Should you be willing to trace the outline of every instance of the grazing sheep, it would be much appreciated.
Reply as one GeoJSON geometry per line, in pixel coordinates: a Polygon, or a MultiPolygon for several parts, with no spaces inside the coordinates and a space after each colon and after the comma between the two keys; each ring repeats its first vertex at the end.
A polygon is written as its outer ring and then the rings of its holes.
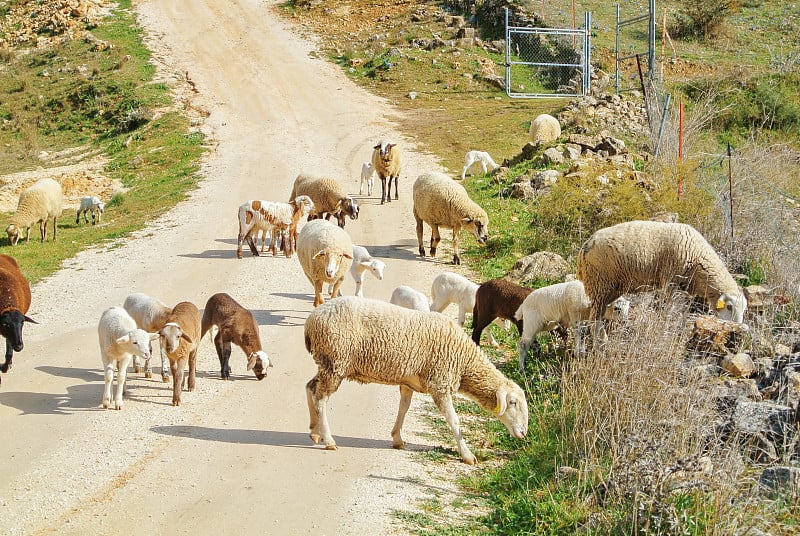
{"type": "Polygon", "coordinates": [[[252,370],[258,380],[262,380],[267,374],[267,367],[271,366],[271,362],[262,348],[257,322],[252,312],[242,306],[226,293],[218,293],[211,296],[206,303],[201,322],[201,340],[213,326],[217,326],[217,332],[213,339],[221,368],[221,378],[225,380],[230,379],[230,370],[229,361],[231,353],[231,343],[235,344],[241,348],[247,357],[247,370],[252,370]]]}
{"type": "Polygon", "coordinates": [[[359,191],[359,195],[363,195],[363,189],[365,182],[367,186],[367,195],[371,197],[373,186],[374,180],[374,176],[375,172],[371,163],[372,162],[366,162],[362,164],[361,173],[361,178],[359,191]]]}
{"type": "Polygon", "coordinates": [[[473,150],[466,153],[465,158],[465,163],[462,171],[461,178],[463,181],[467,172],[476,164],[480,164],[483,175],[500,167],[487,152],[473,150]]]}
{"type": "MultiPolygon", "coordinates": [[[[123,303],[123,307],[134,320],[138,327],[148,332],[155,333],[159,332],[165,325],[172,309],[159,300],[139,292],[128,295],[123,303]]],[[[159,343],[161,362],[161,376],[164,383],[170,380],[168,371],[169,367],[164,351],[163,345],[159,343]]],[[[150,360],[146,360],[144,372],[146,378],[152,377],[150,360]]],[[[134,371],[138,373],[140,369],[134,357],[134,371]]]]}
{"type": "MultiPolygon", "coordinates": [[[[532,289],[525,287],[504,279],[491,279],[478,286],[474,299],[472,340],[479,346],[482,332],[492,322],[499,318],[514,322],[520,335],[523,333],[523,322],[515,318],[516,312],[527,296],[531,293],[532,289]]],[[[487,331],[489,342],[493,347],[498,345],[490,330],[487,331]]]]}
{"type": "Polygon", "coordinates": [[[459,233],[462,228],[470,230],[481,244],[486,242],[489,221],[486,212],[471,199],[464,188],[445,174],[433,172],[420,175],[413,185],[413,211],[416,222],[416,227],[420,256],[425,257],[425,251],[423,245],[423,220],[431,227],[430,253],[432,257],[436,255],[436,249],[440,240],[439,227],[449,228],[453,229],[454,264],[460,264],[459,249],[459,233]]]}
{"type": "Polygon", "coordinates": [[[190,302],[183,301],[175,305],[163,328],[159,332],[166,351],[173,377],[173,393],[172,406],[179,406],[181,402],[181,393],[184,382],[184,372],[187,365],[189,369],[187,387],[190,392],[194,390],[195,384],[196,356],[201,336],[201,318],[198,308],[190,302]]]}
{"type": "Polygon", "coordinates": [[[314,208],[309,215],[309,220],[324,216],[327,221],[332,215],[336,217],[339,227],[344,228],[348,216],[354,220],[359,218],[359,207],[355,199],[345,193],[341,185],[335,178],[319,177],[301,173],[295,180],[292,190],[291,199],[295,199],[298,195],[307,195],[313,200],[314,208]]]}
{"type": "Polygon", "coordinates": [[[530,142],[537,145],[554,141],[561,136],[561,128],[560,124],[556,118],[548,114],[539,114],[531,123],[529,132],[530,142]]]}
{"type": "Polygon", "coordinates": [[[282,247],[285,257],[289,257],[293,255],[296,243],[298,223],[301,217],[314,211],[315,207],[311,198],[306,195],[300,195],[287,203],[256,200],[247,201],[238,208],[239,230],[236,257],[242,259],[242,245],[246,240],[253,255],[260,256],[255,244],[253,234],[257,236],[259,231],[263,231],[262,240],[262,251],[267,231],[271,232],[271,248],[273,256],[277,256],[277,245],[279,236],[283,236],[282,247]]]}
{"type": "Polygon", "coordinates": [[[719,318],[742,324],[747,305],[745,296],[714,249],[697,230],[687,224],[650,221],[632,221],[597,230],[584,244],[578,254],[576,275],[583,283],[591,302],[591,319],[595,324],[595,336],[604,339],[601,317],[607,305],[623,294],[639,292],[648,288],[663,288],[672,283],[691,295],[703,298],[719,318]]]}
{"type": "Polygon", "coordinates": [[[430,305],[426,295],[409,286],[404,285],[395,288],[388,303],[397,305],[406,308],[421,311],[430,311],[430,305]]]}
{"type": "Polygon", "coordinates": [[[463,326],[465,322],[465,316],[467,312],[472,312],[475,304],[475,294],[478,288],[477,284],[458,274],[449,271],[445,271],[436,276],[433,281],[431,287],[431,294],[432,302],[430,308],[431,311],[442,312],[452,303],[457,304],[459,309],[458,316],[458,325],[463,326]]]}
{"type": "Polygon", "coordinates": [[[102,399],[102,407],[108,409],[111,403],[111,392],[115,369],[117,373],[117,384],[113,407],[117,410],[121,410],[123,406],[123,393],[127,369],[135,355],[150,360],[150,341],[158,337],[158,333],[149,333],[137,327],[135,321],[123,308],[115,306],[107,309],[102,313],[98,326],[98,334],[105,381],[102,399]]]}
{"type": "Polygon", "coordinates": [[[348,234],[342,229],[325,220],[313,220],[305,225],[298,236],[298,258],[305,274],[314,287],[315,294],[314,308],[324,302],[322,291],[324,283],[331,284],[331,298],[339,296],[339,290],[345,276],[351,265],[353,257],[353,244],[348,234]]]}
{"type": "Polygon", "coordinates": [[[5,254],[0,254],[0,333],[6,340],[5,362],[0,366],[0,372],[7,373],[12,364],[13,351],[20,352],[24,348],[22,333],[24,322],[38,323],[26,315],[31,303],[31,295],[30,286],[20,269],[15,259],[5,254]]]}
{"type": "Polygon", "coordinates": [[[62,210],[63,196],[61,184],[50,178],[42,178],[21,192],[19,198],[17,209],[11,220],[10,224],[6,230],[10,244],[15,246],[21,237],[23,231],[25,231],[25,242],[29,242],[31,226],[38,222],[40,225],[41,239],[43,243],[46,239],[48,221],[52,219],[53,241],[57,239],[57,220],[62,210]]]}
{"type": "Polygon", "coordinates": [[[402,162],[402,153],[397,144],[391,143],[383,140],[373,147],[372,160],[372,166],[381,181],[382,190],[381,195],[381,204],[391,201],[391,190],[392,180],[394,180],[395,192],[395,199],[398,199],[398,181],[401,170],[402,162]]]}
{"type": "Polygon", "coordinates": [[[92,225],[94,225],[101,222],[101,218],[104,211],[105,203],[95,196],[86,196],[81,199],[81,202],[76,214],[76,224],[80,224],[80,217],[82,213],[86,223],[90,222],[89,221],[87,213],[91,213],[92,225]]]}
{"type": "Polygon", "coordinates": [[[475,401],[485,410],[493,413],[515,438],[524,438],[528,428],[528,409],[524,391],[501,373],[459,327],[441,314],[408,309],[369,298],[341,297],[319,306],[308,316],[304,327],[305,345],[319,368],[317,373],[306,385],[310,419],[310,437],[314,443],[323,442],[327,450],[335,450],[337,446],[331,434],[327,414],[328,399],[338,388],[344,379],[365,383],[379,383],[400,386],[401,398],[398,413],[391,434],[394,448],[404,448],[401,429],[414,392],[430,394],[454,434],[460,455],[466,464],[475,464],[477,460],[462,437],[459,420],[453,406],[453,395],[459,393],[475,401]]]}

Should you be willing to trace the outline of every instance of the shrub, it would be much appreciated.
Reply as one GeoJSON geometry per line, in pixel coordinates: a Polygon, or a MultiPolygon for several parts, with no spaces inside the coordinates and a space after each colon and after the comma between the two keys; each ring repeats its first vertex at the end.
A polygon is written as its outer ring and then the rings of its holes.
{"type": "Polygon", "coordinates": [[[680,6],[678,16],[678,30],[677,35],[695,37],[707,39],[718,31],[727,18],[738,11],[740,4],[739,0],[680,0],[680,6]]]}

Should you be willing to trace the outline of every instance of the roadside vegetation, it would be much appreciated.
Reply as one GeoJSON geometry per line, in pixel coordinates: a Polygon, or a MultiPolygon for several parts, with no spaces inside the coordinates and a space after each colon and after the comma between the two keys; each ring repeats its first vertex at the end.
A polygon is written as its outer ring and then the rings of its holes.
{"type": "MultiPolygon", "coordinates": [[[[755,491],[760,462],[743,455],[729,436],[710,434],[706,424],[716,419],[709,397],[676,367],[686,360],[686,304],[679,295],[631,319],[630,325],[613,334],[605,351],[579,360],[544,336],[542,357],[529,360],[524,376],[516,371],[516,335],[494,330],[501,348],[486,350],[503,371],[526,389],[530,406],[530,432],[525,442],[510,439],[500,424],[466,401],[457,406],[482,464],[461,481],[463,495],[452,502],[433,495],[414,512],[397,512],[417,534],[743,534],[758,530],[777,535],[800,531],[800,511],[792,494],[765,496],[755,491]]],[[[798,9],[792,2],[681,2],[664,2],[674,49],[665,46],[662,81],[652,87],[652,111],[660,110],[667,93],[686,104],[684,161],[677,160],[677,136],[666,136],[655,159],[655,127],[645,136],[623,136],[626,145],[642,156],[636,167],[652,179],[649,190],[629,181],[608,188],[592,176],[559,181],[546,195],[521,200],[498,195],[520,175],[547,167],[537,155],[513,165],[501,175],[471,176],[464,185],[491,216],[490,239],[484,247],[468,239],[463,257],[481,280],[505,275],[517,259],[537,251],[557,252],[574,266],[576,249],[597,228],[666,211],[699,227],[745,284],[760,283],[781,289],[792,301],[762,311],[745,346],[790,344],[798,329],[800,150],[796,142],[800,129],[800,34],[798,9]],[[675,193],[678,179],[683,182],[682,200],[675,193]],[[714,10],[684,10],[714,5],[714,10]]],[[[0,175],[35,169],[43,164],[42,156],[74,148],[108,157],[105,172],[128,188],[109,203],[103,225],[77,230],[68,211],[61,218],[58,247],[49,242],[11,250],[3,236],[0,250],[13,253],[32,282],[46,276],[81,249],[101,244],[109,247],[180,201],[194,185],[204,142],[183,111],[174,109],[168,87],[153,80],[154,70],[127,0],[122,0],[111,18],[91,29],[92,36],[114,47],[97,47],[94,40],[59,40],[54,47],[0,47],[0,175]]],[[[512,100],[490,79],[502,76],[503,54],[488,47],[415,47],[424,40],[455,38],[457,31],[440,13],[467,18],[477,9],[486,40],[501,37],[486,15],[504,3],[497,0],[375,3],[359,0],[294,1],[281,5],[281,12],[320,37],[320,51],[359,84],[389,99],[403,114],[397,118],[406,134],[458,175],[468,149],[488,150],[498,161],[515,159],[527,142],[530,120],[541,112],[557,114],[566,103],[563,99],[512,100]]],[[[577,1],[579,11],[593,11],[596,66],[613,73],[613,4],[577,1]]],[[[429,463],[458,464],[454,451],[440,448],[425,454],[429,463]]],[[[787,464],[796,463],[795,444],[783,445],[777,456],[787,464]]],[[[554,3],[511,1],[511,7],[553,8],[554,3]]],[[[0,6],[3,17],[26,3],[12,0],[0,6]]],[[[668,110],[668,131],[675,132],[678,111],[668,110]]],[[[582,129],[579,118],[565,127],[564,136],[582,129]]],[[[42,27],[38,35],[53,38],[51,29],[42,27]]],[[[630,2],[626,7],[642,9],[647,2],[630,2]]],[[[559,16],[555,8],[544,20],[559,16]]]]}

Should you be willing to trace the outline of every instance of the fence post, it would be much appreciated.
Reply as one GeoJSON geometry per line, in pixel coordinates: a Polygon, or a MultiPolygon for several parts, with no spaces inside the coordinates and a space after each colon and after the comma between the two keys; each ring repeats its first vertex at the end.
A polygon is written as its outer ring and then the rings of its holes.
{"type": "Polygon", "coordinates": [[[729,189],[730,226],[731,251],[734,246],[734,207],[733,192],[732,169],[732,162],[731,145],[729,141],[727,145],[728,167],[729,189]]]}
{"type": "Polygon", "coordinates": [[[671,98],[671,94],[666,94],[665,102],[662,114],[658,132],[656,145],[653,158],[654,160],[658,158],[659,151],[662,139],[663,131],[667,116],[669,106],[671,98]]]}

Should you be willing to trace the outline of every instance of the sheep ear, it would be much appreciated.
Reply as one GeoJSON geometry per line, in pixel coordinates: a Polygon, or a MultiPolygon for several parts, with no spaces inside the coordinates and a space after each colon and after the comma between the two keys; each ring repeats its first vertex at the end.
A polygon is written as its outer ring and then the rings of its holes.
{"type": "Polygon", "coordinates": [[[496,391],[497,405],[494,411],[498,417],[504,414],[507,408],[507,392],[505,388],[501,388],[496,391]]]}
{"type": "Polygon", "coordinates": [[[254,367],[256,363],[258,356],[254,353],[249,356],[248,360],[247,369],[245,370],[249,371],[253,370],[254,367]]]}
{"type": "Polygon", "coordinates": [[[187,334],[183,332],[181,334],[181,338],[185,339],[189,344],[193,344],[193,341],[191,337],[187,334]]]}
{"type": "Polygon", "coordinates": [[[345,252],[343,254],[344,259],[345,258],[350,259],[352,260],[353,258],[352,254],[345,252]]]}
{"type": "Polygon", "coordinates": [[[375,149],[379,149],[380,147],[380,143],[376,145],[372,148],[375,149]]]}
{"type": "Polygon", "coordinates": [[[469,223],[473,221],[471,217],[466,217],[461,220],[465,223],[469,223]]]}
{"type": "Polygon", "coordinates": [[[34,324],[38,324],[38,322],[31,318],[25,315],[23,315],[24,321],[29,322],[34,324]]]}
{"type": "Polygon", "coordinates": [[[148,333],[149,337],[151,341],[154,340],[159,339],[161,335],[159,332],[154,332],[156,333],[148,333]]]}
{"type": "Polygon", "coordinates": [[[130,336],[127,334],[123,336],[118,338],[116,341],[119,345],[120,344],[126,343],[130,341],[130,336]]]}
{"type": "Polygon", "coordinates": [[[324,255],[325,251],[323,250],[322,250],[318,252],[311,258],[316,259],[321,256],[324,255]]]}

